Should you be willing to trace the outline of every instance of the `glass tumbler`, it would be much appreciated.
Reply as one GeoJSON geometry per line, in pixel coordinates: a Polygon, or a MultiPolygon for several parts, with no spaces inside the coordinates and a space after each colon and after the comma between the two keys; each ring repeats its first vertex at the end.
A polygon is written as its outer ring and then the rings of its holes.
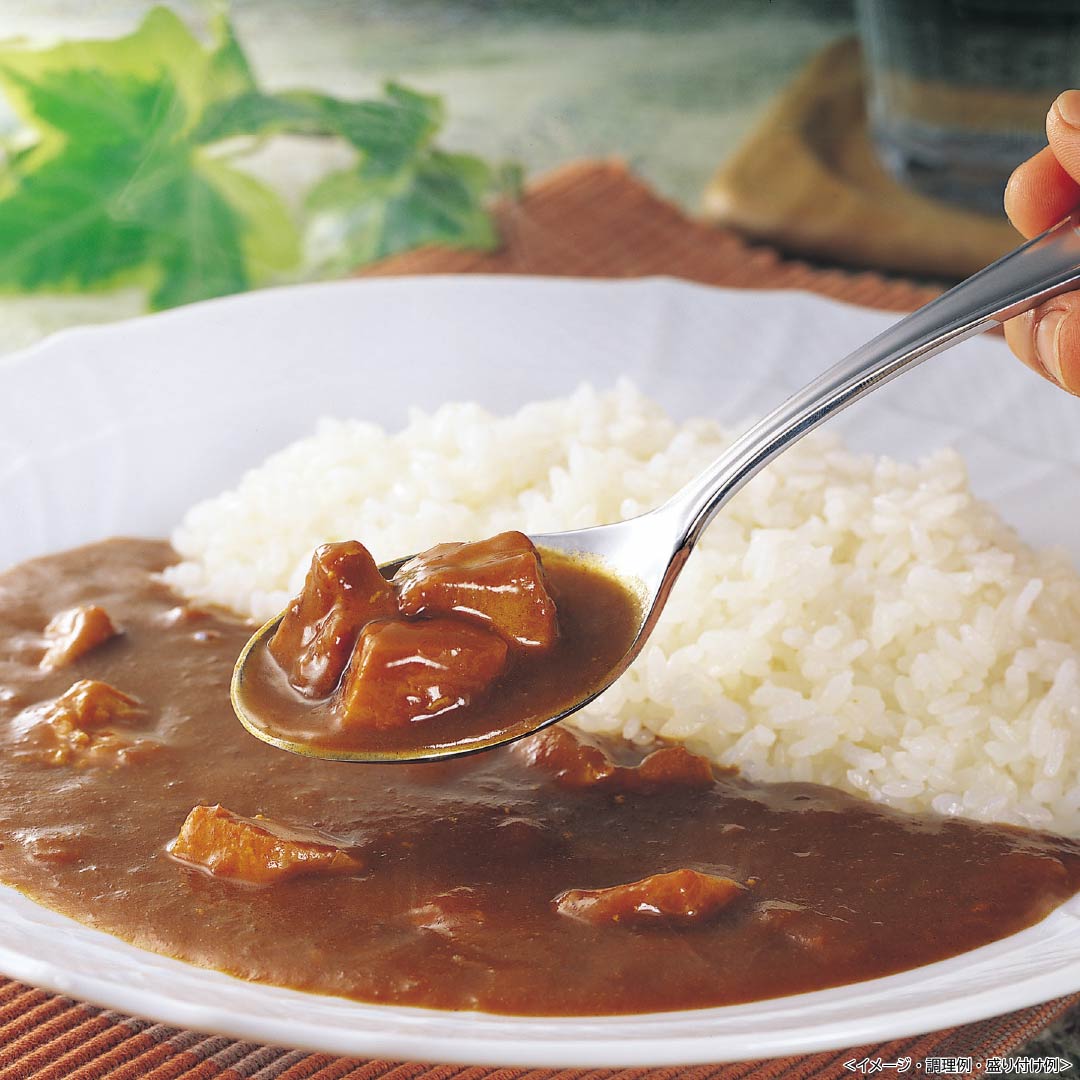
{"type": "Polygon", "coordinates": [[[872,138],[883,164],[902,182],[930,197],[1001,215],[1003,190],[1011,170],[1021,161],[1045,145],[1044,122],[1047,109],[1060,91],[1080,84],[1080,0],[857,0],[857,13],[866,66],[868,111],[872,138]]]}

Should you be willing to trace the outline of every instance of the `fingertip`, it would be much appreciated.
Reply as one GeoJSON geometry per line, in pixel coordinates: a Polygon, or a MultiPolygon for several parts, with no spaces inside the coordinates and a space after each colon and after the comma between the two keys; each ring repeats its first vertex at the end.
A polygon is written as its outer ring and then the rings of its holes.
{"type": "Polygon", "coordinates": [[[1030,234],[1021,226],[1021,222],[1025,222],[1025,211],[1026,207],[1025,192],[1028,185],[1025,169],[1026,162],[1014,169],[1007,182],[1003,199],[1004,210],[1009,220],[1021,233],[1030,238],[1030,234]]]}
{"type": "Polygon", "coordinates": [[[1057,96],[1048,113],[1048,129],[1052,118],[1054,112],[1066,126],[1075,130],[1080,134],[1080,89],[1068,89],[1057,96]]]}
{"type": "Polygon", "coordinates": [[[1080,187],[1061,166],[1050,147],[1046,147],[1016,168],[1007,183],[1005,195],[1005,208],[1010,221],[1026,238],[1034,237],[1057,222],[1080,202],[1080,187]]]}

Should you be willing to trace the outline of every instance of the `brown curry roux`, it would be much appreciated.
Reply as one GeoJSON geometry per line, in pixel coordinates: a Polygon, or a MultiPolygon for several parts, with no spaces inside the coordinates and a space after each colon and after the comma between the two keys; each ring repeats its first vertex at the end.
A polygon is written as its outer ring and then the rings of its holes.
{"type": "Polygon", "coordinates": [[[761,785],[721,772],[712,781],[690,754],[639,767],[636,750],[525,742],[454,762],[363,766],[297,758],[246,735],[231,711],[227,691],[233,662],[252,629],[236,618],[194,610],[154,577],[175,555],[164,542],[115,540],[29,562],[0,576],[0,880],[67,915],[144,947],[256,981],[378,1002],[548,1015],[642,1012],[742,1002],[862,980],[942,959],[1022,929],[1043,916],[1080,887],[1080,846],[1063,838],[927,815],[904,816],[823,787],[799,783],[761,785]],[[180,863],[166,851],[193,806],[221,804],[237,815],[262,816],[333,838],[354,862],[260,887],[238,884],[180,863]],[[82,680],[100,680],[126,696],[122,721],[77,739],[41,722],[41,708],[82,680]],[[39,666],[48,644],[42,631],[58,612],[98,604],[120,631],[61,667],[39,666]],[[651,885],[635,885],[640,917],[624,918],[630,893],[603,891],[658,876],[683,907],[650,917],[651,885]]]}

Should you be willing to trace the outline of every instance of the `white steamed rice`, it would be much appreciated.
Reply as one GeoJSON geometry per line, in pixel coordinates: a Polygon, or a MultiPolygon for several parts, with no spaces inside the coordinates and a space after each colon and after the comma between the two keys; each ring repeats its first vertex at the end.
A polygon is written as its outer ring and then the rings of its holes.
{"type": "MultiPolygon", "coordinates": [[[[575,719],[580,728],[645,741],[660,734],[762,780],[816,780],[893,805],[1080,833],[1080,580],[1063,553],[1034,551],[969,491],[963,460],[946,450],[915,466],[847,452],[834,437],[820,434],[806,439],[752,482],[713,523],[683,574],[653,637],[627,675],[575,719]]],[[[275,454],[233,489],[190,510],[172,540],[184,560],[166,575],[184,593],[262,619],[274,614],[301,585],[313,547],[322,542],[358,537],[381,562],[450,539],[479,538],[511,527],[538,533],[611,521],[655,507],[721,452],[732,435],[706,419],[677,425],[628,383],[603,394],[584,386],[569,398],[529,405],[510,417],[494,417],[475,404],[448,404],[429,415],[417,412],[397,435],[360,421],[322,421],[315,434],[275,454]]]]}

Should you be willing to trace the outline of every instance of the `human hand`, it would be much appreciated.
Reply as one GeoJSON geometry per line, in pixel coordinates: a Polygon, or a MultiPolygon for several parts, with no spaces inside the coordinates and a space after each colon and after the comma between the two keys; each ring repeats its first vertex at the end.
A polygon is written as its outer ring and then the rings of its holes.
{"type": "MultiPolygon", "coordinates": [[[[1005,191],[1005,210],[1013,224],[1024,236],[1030,238],[1044,231],[1080,205],[1080,90],[1067,90],[1058,97],[1048,112],[1046,126],[1049,145],[1014,170],[1005,191]]],[[[1080,396],[1080,291],[1063,294],[1005,323],[1005,336],[1014,353],[1028,366],[1070,392],[1080,396]]]]}

